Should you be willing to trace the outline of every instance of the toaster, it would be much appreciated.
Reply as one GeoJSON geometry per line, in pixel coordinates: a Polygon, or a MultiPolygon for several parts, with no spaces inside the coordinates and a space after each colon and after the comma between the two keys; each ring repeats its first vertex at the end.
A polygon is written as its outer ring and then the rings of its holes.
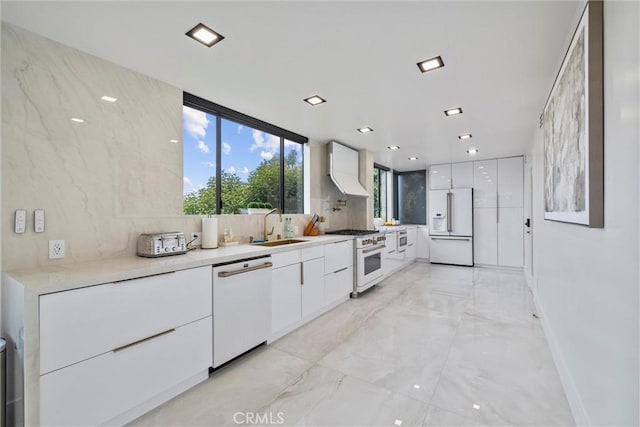
{"type": "Polygon", "coordinates": [[[187,252],[185,235],[181,232],[169,232],[167,233],[147,233],[139,235],[137,242],[137,255],[143,257],[157,257],[182,254],[187,252]]]}

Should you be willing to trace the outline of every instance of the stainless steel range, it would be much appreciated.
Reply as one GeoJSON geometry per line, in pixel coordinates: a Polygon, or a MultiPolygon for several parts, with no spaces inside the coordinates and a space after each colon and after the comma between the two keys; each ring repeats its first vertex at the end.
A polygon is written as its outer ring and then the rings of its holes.
{"type": "Polygon", "coordinates": [[[326,234],[333,234],[354,236],[354,259],[355,273],[354,288],[352,294],[354,298],[360,293],[373,286],[383,280],[382,252],[385,246],[385,234],[372,230],[361,230],[345,229],[327,232],[326,234]]]}

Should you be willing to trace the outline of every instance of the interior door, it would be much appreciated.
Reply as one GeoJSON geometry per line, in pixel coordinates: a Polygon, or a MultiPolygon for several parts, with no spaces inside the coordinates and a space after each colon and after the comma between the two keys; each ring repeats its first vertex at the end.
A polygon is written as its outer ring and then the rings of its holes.
{"type": "Polygon", "coordinates": [[[450,235],[455,236],[473,236],[473,203],[472,198],[473,190],[469,188],[463,189],[454,189],[450,190],[451,194],[450,209],[449,215],[450,215],[451,230],[450,235]]]}

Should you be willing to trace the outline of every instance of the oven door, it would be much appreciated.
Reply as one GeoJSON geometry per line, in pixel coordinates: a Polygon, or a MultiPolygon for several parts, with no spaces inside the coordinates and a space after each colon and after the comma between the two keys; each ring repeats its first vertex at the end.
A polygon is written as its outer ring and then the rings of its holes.
{"type": "Polygon", "coordinates": [[[384,244],[379,244],[374,246],[363,248],[357,250],[357,288],[359,292],[377,283],[383,278],[382,259],[382,253],[385,246],[384,244]]]}

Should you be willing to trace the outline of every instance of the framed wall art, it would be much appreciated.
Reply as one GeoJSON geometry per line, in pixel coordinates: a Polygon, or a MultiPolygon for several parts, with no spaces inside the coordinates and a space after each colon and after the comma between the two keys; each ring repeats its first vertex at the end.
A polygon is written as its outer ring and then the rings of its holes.
{"type": "Polygon", "coordinates": [[[604,228],[604,220],[603,103],[603,25],[601,1],[588,1],[552,88],[543,112],[542,119],[544,138],[544,219],[572,223],[595,228],[604,228]]]}

